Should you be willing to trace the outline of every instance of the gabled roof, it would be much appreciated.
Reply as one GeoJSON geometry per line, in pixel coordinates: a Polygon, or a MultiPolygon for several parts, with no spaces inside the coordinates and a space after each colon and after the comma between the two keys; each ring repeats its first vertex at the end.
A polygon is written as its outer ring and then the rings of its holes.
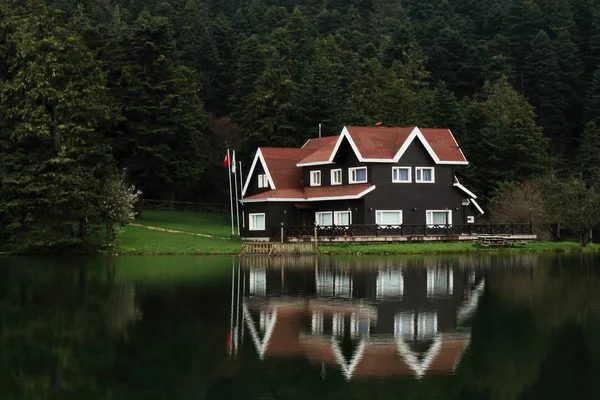
{"type": "MultiPolygon", "coordinates": [[[[258,149],[244,186],[242,193],[243,201],[307,201],[356,199],[363,196],[376,187],[371,185],[343,185],[324,187],[304,187],[302,166],[328,164],[332,163],[342,143],[347,140],[360,162],[372,162],[393,163],[397,162],[415,139],[421,142],[436,164],[464,165],[468,163],[449,129],[421,129],[417,127],[365,127],[345,126],[340,135],[327,137],[310,139],[300,148],[282,148],[262,147],[258,149]],[[248,197],[244,197],[258,162],[260,162],[265,172],[271,190],[248,197]]],[[[458,183],[456,186],[472,195],[468,190],[458,183]]]]}
{"type": "Polygon", "coordinates": [[[332,163],[335,156],[343,141],[347,140],[359,161],[364,162],[397,162],[415,139],[419,139],[436,164],[449,164],[464,165],[469,164],[449,129],[421,129],[417,127],[363,127],[349,126],[344,128],[339,136],[310,140],[303,148],[315,149],[314,152],[299,162],[297,166],[305,166],[327,164],[332,163]],[[334,144],[333,138],[337,139],[334,144]]]}
{"type": "Polygon", "coordinates": [[[483,215],[484,211],[475,200],[477,197],[474,193],[461,184],[456,176],[454,176],[454,182],[453,186],[456,187],[462,191],[469,196],[470,201],[481,215],[483,215]]]}

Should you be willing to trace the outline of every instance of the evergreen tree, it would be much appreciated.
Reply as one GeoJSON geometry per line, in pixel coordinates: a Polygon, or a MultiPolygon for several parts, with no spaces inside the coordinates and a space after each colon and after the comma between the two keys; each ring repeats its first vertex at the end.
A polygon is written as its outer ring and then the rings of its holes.
{"type": "Polygon", "coordinates": [[[49,245],[56,246],[80,244],[100,217],[99,197],[103,180],[114,170],[110,149],[102,138],[118,118],[115,105],[105,86],[105,76],[98,62],[82,43],[81,39],[70,32],[68,26],[62,26],[52,12],[33,0],[26,9],[19,9],[2,23],[8,45],[7,74],[0,84],[0,102],[4,105],[0,110],[0,142],[2,157],[2,185],[0,189],[0,204],[7,223],[4,227],[10,234],[12,241],[3,245],[49,245]]]}
{"type": "Polygon", "coordinates": [[[586,126],[582,135],[577,156],[578,172],[583,180],[591,184],[600,181],[600,128],[595,121],[591,121],[586,126]]]}
{"type": "Polygon", "coordinates": [[[199,78],[194,71],[174,61],[175,44],[172,39],[172,26],[167,18],[154,16],[144,11],[121,42],[120,73],[114,92],[123,105],[123,112],[126,120],[120,127],[121,135],[115,139],[118,158],[122,164],[128,167],[132,178],[142,189],[146,196],[155,196],[172,199],[193,195],[193,189],[199,180],[207,162],[207,129],[203,104],[199,97],[199,78]]]}
{"type": "Polygon", "coordinates": [[[544,138],[541,128],[536,125],[533,107],[504,80],[494,83],[486,83],[483,90],[470,107],[469,118],[470,131],[467,146],[463,145],[464,150],[469,155],[472,171],[470,171],[471,182],[478,186],[479,192],[494,195],[503,182],[517,182],[540,175],[548,171],[552,165],[547,151],[548,141],[544,138]]]}

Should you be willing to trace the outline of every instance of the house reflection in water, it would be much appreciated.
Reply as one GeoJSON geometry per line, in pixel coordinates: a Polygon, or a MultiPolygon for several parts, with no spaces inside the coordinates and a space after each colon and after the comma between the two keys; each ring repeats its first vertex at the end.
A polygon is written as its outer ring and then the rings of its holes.
{"type": "Polygon", "coordinates": [[[448,374],[454,371],[469,343],[471,330],[462,324],[475,309],[484,286],[484,279],[473,271],[437,261],[430,264],[422,260],[408,261],[401,265],[366,261],[367,266],[351,267],[336,264],[338,260],[312,258],[293,261],[278,259],[279,265],[264,266],[273,262],[260,258],[242,258],[241,283],[245,293],[240,296],[242,307],[239,315],[261,359],[283,357],[305,357],[315,362],[327,365],[337,365],[347,379],[407,375],[419,378],[429,374],[448,374]]]}

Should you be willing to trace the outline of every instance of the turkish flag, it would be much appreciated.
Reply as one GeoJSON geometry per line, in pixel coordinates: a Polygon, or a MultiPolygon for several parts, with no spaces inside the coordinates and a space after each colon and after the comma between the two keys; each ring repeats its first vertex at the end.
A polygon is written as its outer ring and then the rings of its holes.
{"type": "Polygon", "coordinates": [[[231,165],[231,159],[229,153],[230,152],[227,152],[223,162],[223,167],[226,168],[230,167],[231,165]]]}

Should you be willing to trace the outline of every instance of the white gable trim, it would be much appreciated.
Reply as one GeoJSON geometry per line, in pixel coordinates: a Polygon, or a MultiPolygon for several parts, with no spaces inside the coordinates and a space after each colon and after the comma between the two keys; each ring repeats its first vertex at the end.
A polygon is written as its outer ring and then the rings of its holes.
{"type": "Polygon", "coordinates": [[[473,199],[476,199],[477,197],[474,193],[469,190],[464,186],[458,182],[457,182],[452,185],[458,188],[468,195],[473,199]]]}
{"type": "Polygon", "coordinates": [[[411,369],[415,374],[417,378],[422,378],[425,374],[433,361],[438,354],[440,350],[443,338],[442,334],[437,334],[433,342],[421,361],[417,356],[402,339],[397,339],[396,343],[398,351],[404,358],[411,369]]]}
{"type": "Polygon", "coordinates": [[[253,342],[256,348],[259,358],[262,360],[264,357],[265,352],[269,344],[273,331],[275,325],[277,320],[277,308],[273,308],[273,314],[271,319],[267,327],[262,342],[260,339],[258,333],[251,315],[248,310],[246,303],[244,301],[243,309],[244,319],[249,329],[251,336],[253,342]]]}
{"type": "Polygon", "coordinates": [[[351,200],[358,199],[371,192],[377,188],[374,184],[373,186],[356,195],[335,196],[321,197],[299,198],[272,198],[250,199],[243,199],[242,203],[269,202],[304,202],[319,201],[342,200],[351,200]]]}
{"type": "Polygon", "coordinates": [[[315,162],[305,163],[298,163],[297,165],[298,167],[320,165],[329,164],[333,164],[333,160],[335,157],[344,138],[346,138],[348,141],[356,156],[359,161],[364,162],[364,160],[359,151],[356,145],[350,135],[346,127],[344,126],[332,151],[328,160],[328,161],[315,162]]]}
{"type": "Polygon", "coordinates": [[[335,358],[338,363],[343,374],[347,380],[350,380],[358,364],[362,359],[366,343],[364,338],[361,339],[359,345],[355,351],[354,356],[347,362],[335,337],[332,337],[332,348],[335,358]]]}
{"type": "MultiPolygon", "coordinates": [[[[332,164],[335,157],[344,138],[347,139],[357,158],[360,162],[379,163],[397,163],[402,156],[417,137],[421,142],[435,163],[439,165],[468,165],[469,161],[452,161],[440,160],[418,127],[415,127],[396,154],[392,159],[385,159],[365,158],[361,155],[359,150],[345,126],[344,127],[328,160],[329,161],[325,161],[302,163],[297,163],[298,167],[332,164]]],[[[450,132],[452,139],[461,153],[462,157],[466,160],[463,153],[450,130],[447,130],[450,132]]]]}
{"type": "Polygon", "coordinates": [[[475,200],[476,199],[471,199],[471,201],[479,212],[480,212],[483,216],[484,212],[483,210],[475,200]]]}
{"type": "Polygon", "coordinates": [[[244,185],[242,193],[242,198],[244,197],[254,172],[258,160],[260,160],[262,166],[264,170],[268,180],[271,189],[276,189],[275,185],[270,173],[263,155],[260,148],[258,148],[246,179],[246,183],[244,185]]]}

